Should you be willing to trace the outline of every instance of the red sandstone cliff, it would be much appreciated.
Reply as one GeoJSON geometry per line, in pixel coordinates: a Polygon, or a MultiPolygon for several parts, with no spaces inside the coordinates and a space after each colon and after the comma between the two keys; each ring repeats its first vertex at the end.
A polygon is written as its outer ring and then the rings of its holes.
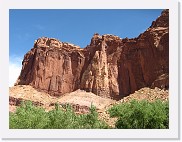
{"type": "Polygon", "coordinates": [[[24,57],[22,69],[21,73],[17,81],[16,85],[30,85],[37,89],[45,91],[53,95],[57,95],[59,96],[66,93],[71,92],[77,89],[81,89],[92,92],[100,96],[107,97],[111,97],[115,99],[118,99],[128,95],[141,88],[147,86],[166,88],[168,88],[169,57],[169,11],[165,9],[153,24],[144,33],[140,34],[137,38],[131,39],[126,38],[122,39],[117,36],[111,35],[102,35],[96,34],[92,37],[90,45],[83,49],[72,44],[62,42],[52,38],[43,37],[34,42],[34,46],[24,57]]]}

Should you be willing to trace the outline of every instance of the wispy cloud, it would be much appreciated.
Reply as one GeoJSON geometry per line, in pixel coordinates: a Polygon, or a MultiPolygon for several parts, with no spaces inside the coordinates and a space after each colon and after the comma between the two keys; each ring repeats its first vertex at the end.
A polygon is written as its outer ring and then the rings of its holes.
{"type": "Polygon", "coordinates": [[[12,57],[10,57],[9,64],[9,87],[15,86],[14,85],[14,84],[19,76],[21,71],[22,65],[21,67],[22,57],[18,57],[14,56],[12,57]]]}

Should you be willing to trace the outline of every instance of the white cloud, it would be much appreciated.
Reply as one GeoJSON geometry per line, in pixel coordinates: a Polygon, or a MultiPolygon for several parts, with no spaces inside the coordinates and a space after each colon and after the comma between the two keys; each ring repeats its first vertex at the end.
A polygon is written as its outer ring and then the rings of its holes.
{"type": "Polygon", "coordinates": [[[9,87],[15,86],[14,85],[14,84],[19,76],[21,71],[22,65],[21,66],[22,58],[18,57],[10,57],[9,64],[9,87]]]}

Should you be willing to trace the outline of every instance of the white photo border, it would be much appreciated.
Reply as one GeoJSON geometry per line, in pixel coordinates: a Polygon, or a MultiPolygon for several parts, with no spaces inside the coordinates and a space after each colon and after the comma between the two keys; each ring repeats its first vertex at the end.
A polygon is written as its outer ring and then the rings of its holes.
{"type": "Polygon", "coordinates": [[[0,124],[1,134],[4,139],[29,138],[40,138],[44,139],[48,138],[65,139],[65,138],[72,139],[78,139],[82,138],[87,139],[148,139],[179,139],[179,93],[178,62],[178,51],[179,53],[178,46],[178,0],[103,0],[105,1],[99,0],[45,0],[1,0],[0,9],[0,38],[1,42],[0,63],[1,68],[0,79],[1,80],[0,87],[0,124]],[[9,9],[169,9],[169,69],[169,87],[170,85],[169,94],[169,119],[170,117],[169,125],[169,129],[90,129],[92,130],[84,129],[86,130],[80,129],[39,129],[9,129],[9,89],[8,85],[9,59],[9,9]]]}

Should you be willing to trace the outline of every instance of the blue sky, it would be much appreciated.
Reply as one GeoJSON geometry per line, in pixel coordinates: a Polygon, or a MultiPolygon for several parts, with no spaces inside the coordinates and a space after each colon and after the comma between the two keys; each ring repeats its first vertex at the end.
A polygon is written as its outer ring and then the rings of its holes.
{"type": "MultiPolygon", "coordinates": [[[[128,37],[129,38],[137,37],[141,33],[145,31],[158,16],[160,16],[162,10],[158,9],[152,10],[145,9],[141,10],[20,10],[9,10],[10,30],[10,34],[9,32],[10,40],[9,54],[10,58],[10,66],[12,65],[16,66],[18,70],[18,74],[21,67],[21,61],[25,53],[29,51],[33,46],[34,41],[38,38],[43,36],[56,38],[64,42],[69,42],[78,45],[82,48],[89,44],[92,37],[94,33],[105,34],[111,34],[116,35],[122,38],[128,37]]],[[[11,73],[13,69],[12,66],[11,73]]]]}

